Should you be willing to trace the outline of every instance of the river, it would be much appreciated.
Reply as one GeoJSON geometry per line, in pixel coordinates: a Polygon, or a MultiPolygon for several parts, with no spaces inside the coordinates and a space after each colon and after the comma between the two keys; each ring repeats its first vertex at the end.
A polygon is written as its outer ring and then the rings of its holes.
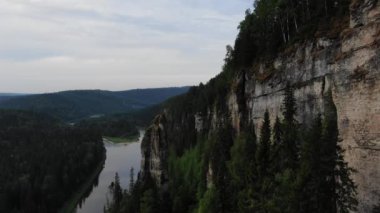
{"type": "Polygon", "coordinates": [[[133,166],[134,170],[135,180],[140,169],[141,159],[141,155],[140,146],[144,131],[140,131],[140,138],[135,142],[124,144],[116,144],[105,142],[106,154],[106,158],[104,167],[94,185],[89,191],[86,198],[83,198],[81,203],[76,207],[76,213],[103,213],[103,209],[107,202],[107,195],[110,199],[109,191],[108,187],[114,179],[116,171],[118,172],[120,179],[120,183],[123,189],[128,189],[130,174],[130,170],[133,166]]]}

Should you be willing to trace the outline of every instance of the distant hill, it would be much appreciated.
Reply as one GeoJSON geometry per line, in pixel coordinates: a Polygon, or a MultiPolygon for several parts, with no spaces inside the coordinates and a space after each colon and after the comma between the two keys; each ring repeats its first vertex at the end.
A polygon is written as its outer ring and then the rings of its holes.
{"type": "Polygon", "coordinates": [[[0,96],[0,108],[5,109],[20,109],[46,113],[59,119],[66,121],[76,121],[84,118],[101,116],[106,114],[123,113],[146,108],[160,103],[171,97],[182,94],[188,91],[189,87],[174,87],[170,88],[140,89],[121,91],[87,90],[76,90],[42,94],[15,96],[11,94],[0,96]]]}
{"type": "Polygon", "coordinates": [[[15,93],[0,93],[0,102],[4,101],[17,97],[25,96],[27,94],[15,93]]]}

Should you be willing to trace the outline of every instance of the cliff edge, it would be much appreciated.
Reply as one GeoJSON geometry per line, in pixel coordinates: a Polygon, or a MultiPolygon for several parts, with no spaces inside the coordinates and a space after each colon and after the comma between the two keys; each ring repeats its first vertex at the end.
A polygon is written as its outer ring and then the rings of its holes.
{"type": "MultiPolygon", "coordinates": [[[[353,178],[358,187],[358,212],[370,212],[380,204],[380,54],[380,6],[377,1],[369,0],[352,2],[349,26],[335,38],[326,37],[322,36],[310,41],[295,44],[280,53],[274,60],[257,62],[251,68],[238,70],[225,100],[232,127],[239,132],[243,124],[252,121],[255,125],[256,133],[260,127],[265,110],[269,111],[272,125],[276,117],[281,115],[281,106],[284,96],[282,92],[289,82],[295,89],[295,97],[299,102],[297,120],[307,125],[315,115],[324,111],[324,98],[328,91],[332,91],[334,102],[337,108],[339,131],[345,153],[345,161],[358,172],[353,174],[353,178]]],[[[167,163],[169,143],[182,143],[184,148],[190,147],[197,138],[182,138],[181,133],[207,134],[228,120],[215,105],[209,105],[206,112],[179,112],[169,108],[156,118],[147,131],[142,144],[142,174],[151,174],[159,186],[164,186],[168,180],[167,163]]]]}

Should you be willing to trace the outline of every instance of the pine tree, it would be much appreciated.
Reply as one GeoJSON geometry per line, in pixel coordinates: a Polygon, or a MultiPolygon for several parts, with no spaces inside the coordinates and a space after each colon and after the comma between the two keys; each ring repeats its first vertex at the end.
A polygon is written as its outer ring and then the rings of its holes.
{"type": "Polygon", "coordinates": [[[270,165],[270,146],[271,130],[269,117],[269,113],[267,110],[264,115],[264,120],[263,124],[261,128],[260,141],[256,157],[257,157],[257,161],[258,173],[261,178],[265,177],[267,175],[267,171],[270,165]]]}
{"type": "Polygon", "coordinates": [[[211,163],[213,174],[212,179],[213,177],[213,183],[217,192],[218,204],[217,208],[219,212],[228,212],[231,207],[231,198],[228,194],[230,188],[230,176],[227,169],[227,163],[231,158],[230,154],[230,150],[233,144],[232,127],[228,124],[223,126],[217,131],[215,145],[212,149],[211,163]]]}
{"type": "Polygon", "coordinates": [[[296,119],[295,119],[297,111],[296,102],[294,94],[293,88],[288,84],[285,89],[285,94],[284,92],[285,97],[283,103],[282,108],[284,120],[283,121],[283,146],[281,156],[282,165],[282,169],[291,168],[289,169],[294,169],[297,167],[298,155],[298,142],[299,144],[298,135],[298,125],[296,119]]]}
{"type": "Polygon", "coordinates": [[[131,166],[130,173],[129,192],[131,195],[133,192],[134,184],[135,186],[134,179],[134,168],[132,167],[131,166]]]}
{"type": "Polygon", "coordinates": [[[271,152],[270,147],[271,149],[271,129],[269,116],[269,112],[267,110],[264,115],[264,119],[263,124],[261,128],[260,143],[258,147],[258,151],[256,156],[257,158],[258,178],[257,183],[259,187],[260,196],[259,197],[259,209],[263,210],[263,212],[267,212],[271,210],[267,206],[268,201],[270,197],[273,186],[273,180],[272,175],[269,174],[270,170],[271,162],[270,163],[271,152]]]}
{"type": "Polygon", "coordinates": [[[119,206],[122,199],[123,195],[122,189],[120,183],[120,179],[118,174],[116,171],[115,178],[115,179],[113,187],[113,203],[115,208],[118,209],[119,206]]]}
{"type": "Polygon", "coordinates": [[[311,128],[308,132],[302,145],[301,150],[300,168],[298,172],[298,180],[300,207],[300,211],[305,212],[324,212],[321,206],[321,196],[324,196],[321,192],[324,183],[323,180],[325,179],[321,174],[321,162],[320,158],[322,154],[320,148],[321,144],[322,130],[322,122],[319,114],[315,119],[311,128]]]}
{"type": "Polygon", "coordinates": [[[271,149],[271,154],[270,163],[271,161],[270,169],[272,174],[274,174],[280,171],[280,164],[281,164],[279,156],[280,154],[280,149],[282,148],[283,144],[282,140],[283,136],[281,124],[281,122],[278,116],[277,116],[273,127],[272,134],[273,132],[271,149]]]}
{"type": "Polygon", "coordinates": [[[255,157],[256,149],[256,137],[253,125],[251,122],[246,129],[241,133],[234,142],[234,144],[231,148],[231,159],[228,163],[228,170],[231,177],[231,190],[232,196],[230,196],[232,199],[232,209],[238,209],[242,212],[252,211],[256,202],[255,196],[253,192],[255,192],[257,188],[256,184],[257,180],[255,157]]]}
{"type": "Polygon", "coordinates": [[[157,206],[157,202],[158,202],[156,193],[154,189],[147,189],[143,194],[141,199],[140,210],[141,213],[153,213],[158,212],[157,206]]]}
{"type": "Polygon", "coordinates": [[[337,115],[336,108],[333,102],[331,92],[331,91],[326,99],[324,128],[323,132],[322,141],[323,156],[322,163],[323,167],[321,173],[321,175],[325,176],[324,195],[325,200],[321,201],[324,205],[325,212],[337,212],[346,213],[356,209],[357,204],[356,195],[356,186],[351,178],[351,174],[355,171],[344,161],[344,151],[341,147],[339,139],[339,135],[337,121],[337,115]]]}
{"type": "Polygon", "coordinates": [[[273,128],[273,132],[272,130],[273,134],[273,147],[279,146],[281,143],[282,135],[281,122],[278,116],[277,115],[273,128]]]}
{"type": "Polygon", "coordinates": [[[295,118],[297,110],[296,103],[294,96],[293,88],[288,84],[284,91],[285,99],[284,97],[282,108],[283,120],[281,124],[277,120],[274,131],[274,139],[277,140],[276,145],[276,153],[278,149],[278,156],[273,160],[278,163],[273,167],[274,171],[274,184],[272,196],[270,203],[271,211],[280,212],[299,212],[298,205],[299,207],[299,199],[297,188],[297,180],[296,182],[298,163],[298,159],[299,127],[295,118]]]}

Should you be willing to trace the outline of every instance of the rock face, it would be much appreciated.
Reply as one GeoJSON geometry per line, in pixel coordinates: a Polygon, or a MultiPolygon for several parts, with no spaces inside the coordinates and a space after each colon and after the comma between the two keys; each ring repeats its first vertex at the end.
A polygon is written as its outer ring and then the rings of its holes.
{"type": "Polygon", "coordinates": [[[141,144],[142,156],[143,156],[141,164],[142,177],[149,175],[153,178],[158,186],[160,186],[167,181],[167,177],[166,160],[168,156],[168,146],[166,136],[166,130],[164,126],[165,122],[165,118],[164,115],[158,115],[154,120],[152,125],[147,129],[141,144]]]}
{"type": "MultiPolygon", "coordinates": [[[[233,127],[238,133],[244,121],[253,121],[257,129],[261,127],[262,117],[266,109],[270,112],[272,125],[276,116],[280,116],[284,89],[288,82],[295,87],[295,96],[298,102],[298,121],[305,124],[309,123],[316,114],[324,112],[324,97],[331,89],[338,114],[338,124],[346,159],[350,166],[358,171],[352,176],[358,187],[359,212],[371,212],[375,206],[380,204],[380,47],[380,6],[377,1],[369,0],[362,0],[352,4],[350,26],[343,31],[340,37],[335,39],[321,38],[293,46],[292,50],[282,53],[272,62],[259,63],[250,69],[239,71],[228,96],[227,103],[233,127]]],[[[151,173],[157,183],[161,184],[165,182],[167,178],[165,163],[168,145],[174,140],[165,131],[165,126],[169,127],[170,132],[188,131],[188,125],[192,126],[193,131],[200,132],[208,132],[218,127],[218,123],[225,122],[226,118],[217,114],[217,110],[210,106],[208,113],[197,113],[193,115],[183,115],[181,120],[186,122],[173,124],[168,111],[156,118],[153,124],[147,131],[143,144],[143,171],[151,173]]]]}

